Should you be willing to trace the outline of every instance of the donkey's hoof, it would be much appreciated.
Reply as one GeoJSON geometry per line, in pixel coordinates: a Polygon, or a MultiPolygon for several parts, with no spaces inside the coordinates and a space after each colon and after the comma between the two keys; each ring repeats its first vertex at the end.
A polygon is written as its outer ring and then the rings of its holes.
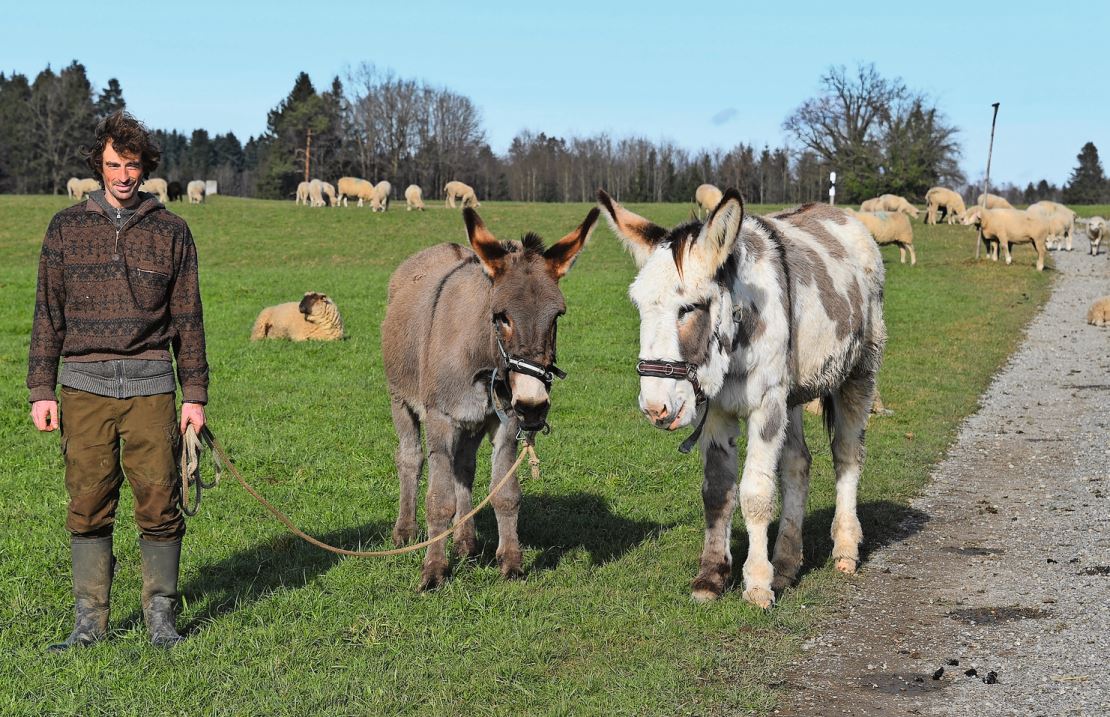
{"type": "Polygon", "coordinates": [[[856,573],[858,564],[857,561],[851,558],[842,557],[836,560],[835,565],[836,570],[845,574],[852,575],[856,573]]]}
{"type": "Polygon", "coordinates": [[[776,594],[780,594],[792,585],[794,580],[793,577],[776,573],[776,574],[772,581],[772,591],[776,594]]]}
{"type": "Polygon", "coordinates": [[[506,551],[497,556],[500,572],[503,578],[508,579],[515,579],[523,577],[524,573],[522,567],[522,553],[518,550],[506,551]]]}
{"type": "Polygon", "coordinates": [[[436,566],[434,567],[425,567],[422,572],[421,582],[418,588],[418,592],[427,592],[432,591],[442,586],[446,578],[446,566],[436,566]]]}
{"type": "Polygon", "coordinates": [[[754,605],[763,609],[768,609],[772,607],[775,601],[774,594],[771,590],[759,587],[752,587],[743,591],[743,598],[754,605]]]}
{"type": "Polygon", "coordinates": [[[720,597],[720,593],[710,589],[701,588],[701,589],[695,587],[691,592],[691,599],[695,602],[702,604],[715,601],[720,597]]]}
{"type": "Polygon", "coordinates": [[[395,547],[401,547],[412,542],[415,538],[417,533],[415,526],[406,526],[396,525],[392,532],[392,539],[395,547]]]}
{"type": "Polygon", "coordinates": [[[730,574],[730,568],[726,563],[709,568],[703,568],[692,584],[691,596],[694,601],[701,603],[708,602],[719,598],[725,591],[730,574]]]}
{"type": "Polygon", "coordinates": [[[454,541],[453,548],[454,555],[460,560],[464,560],[475,554],[477,546],[475,536],[468,536],[454,541]]]}

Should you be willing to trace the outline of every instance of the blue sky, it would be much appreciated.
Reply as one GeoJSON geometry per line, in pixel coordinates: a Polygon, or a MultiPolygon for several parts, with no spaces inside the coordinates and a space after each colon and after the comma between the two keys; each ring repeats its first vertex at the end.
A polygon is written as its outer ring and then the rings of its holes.
{"type": "Polygon", "coordinates": [[[298,71],[307,71],[319,90],[363,62],[466,95],[480,108],[490,145],[501,153],[520,129],[564,136],[597,133],[671,140],[689,149],[730,147],[739,142],[777,146],[788,140],[781,121],[817,89],[819,78],[830,65],[874,62],[880,73],[931,95],[952,123],[962,129],[963,166],[970,179],[981,176],[987,153],[992,102],[1000,102],[991,180],[1066,182],[1082,144],[1093,140],[1103,155],[1110,151],[1110,63],[1105,43],[1110,3],[1015,2],[769,3],[671,1],[522,3],[485,2],[244,3],[192,1],[121,4],[18,2],[5,9],[0,71],[35,75],[49,63],[57,70],[75,59],[82,62],[97,89],[118,78],[131,111],[152,127],[233,132],[242,140],[264,131],[266,112],[287,95],[298,71]]]}

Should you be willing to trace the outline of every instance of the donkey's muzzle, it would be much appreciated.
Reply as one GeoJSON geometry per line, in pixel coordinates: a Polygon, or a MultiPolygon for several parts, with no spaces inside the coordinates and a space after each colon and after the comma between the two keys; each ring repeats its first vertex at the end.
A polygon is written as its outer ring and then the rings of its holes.
{"type": "Polygon", "coordinates": [[[546,424],[546,419],[550,406],[550,401],[544,401],[536,404],[524,402],[514,401],[512,405],[520,426],[524,431],[538,431],[544,428],[546,424]]]}

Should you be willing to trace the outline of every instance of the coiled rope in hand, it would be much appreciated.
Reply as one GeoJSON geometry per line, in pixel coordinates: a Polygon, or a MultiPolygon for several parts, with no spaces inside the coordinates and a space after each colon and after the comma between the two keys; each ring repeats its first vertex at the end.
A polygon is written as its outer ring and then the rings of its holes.
{"type": "Polygon", "coordinates": [[[182,509],[189,516],[195,515],[200,505],[201,487],[210,488],[218,484],[222,469],[226,467],[247,492],[251,495],[292,532],[306,542],[333,553],[354,557],[382,557],[399,555],[417,551],[444,539],[458,527],[475,516],[516,473],[524,458],[528,456],[533,480],[539,480],[539,460],[534,448],[534,438],[529,435],[523,439],[524,448],[508,471],[490,490],[488,495],[471,510],[452,524],[449,528],[437,535],[421,542],[399,548],[377,551],[355,551],[330,545],[300,530],[290,518],[270,503],[244,479],[219,442],[206,425],[198,435],[190,423],[183,440],[181,465],[182,481],[182,509]],[[216,469],[216,479],[210,484],[203,483],[199,473],[201,445],[206,445],[212,450],[216,469]],[[187,505],[187,497],[190,486],[195,486],[196,499],[191,509],[187,505]]]}

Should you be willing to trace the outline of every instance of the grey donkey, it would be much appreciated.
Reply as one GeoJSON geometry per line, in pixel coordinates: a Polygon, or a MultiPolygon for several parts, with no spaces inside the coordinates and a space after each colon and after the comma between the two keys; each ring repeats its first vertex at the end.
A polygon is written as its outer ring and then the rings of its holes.
{"type": "MultiPolygon", "coordinates": [[[[416,495],[425,460],[420,433],[423,426],[427,451],[428,481],[425,510],[429,537],[440,533],[470,509],[477,449],[486,435],[493,443],[492,478],[497,482],[516,461],[518,431],[536,431],[545,428],[553,375],[562,375],[555,366],[557,318],[565,312],[565,302],[557,282],[567,274],[594,227],[600,211],[593,209],[581,225],[546,250],[538,236],[529,233],[521,241],[499,242],[472,208],[462,211],[471,248],[449,242],[426,249],[406,259],[390,278],[386,313],[381,327],[383,360],[399,444],[395,455],[400,487],[399,510],[392,538],[399,547],[416,537],[416,495]]],[[[522,491],[514,478],[492,498],[500,538],[496,554],[502,575],[508,578],[522,576],[522,555],[516,528],[522,491]]],[[[423,563],[420,590],[434,589],[442,583],[448,570],[445,540],[429,546],[423,563]]],[[[472,519],[455,528],[454,553],[464,559],[476,550],[475,530],[472,519]]]]}
{"type": "Polygon", "coordinates": [[[775,595],[794,580],[802,563],[802,535],[811,460],[802,428],[802,404],[822,397],[836,474],[836,507],[832,528],[835,568],[849,574],[857,569],[862,532],[856,511],[856,496],[864,455],[864,434],[886,339],[882,310],[884,271],[879,249],[862,223],[839,210],[823,205],[807,205],[764,217],[745,214],[741,194],[729,188],[705,222],[692,221],[668,230],[623,208],[605,192],[598,193],[610,224],[632,254],[640,272],[628,291],[640,314],[640,409],[657,426],[671,431],[697,423],[704,474],[702,493],[706,524],[700,571],[691,594],[697,601],[715,599],[726,589],[732,569],[730,538],[733,513],[739,502],[748,532],[748,554],[743,567],[744,599],[767,609],[775,595]],[[768,560],[768,528],[776,509],[776,476],[782,484],[782,512],[773,560],[768,560]],[[740,470],[737,443],[741,418],[747,422],[747,452],[740,470]]]}

